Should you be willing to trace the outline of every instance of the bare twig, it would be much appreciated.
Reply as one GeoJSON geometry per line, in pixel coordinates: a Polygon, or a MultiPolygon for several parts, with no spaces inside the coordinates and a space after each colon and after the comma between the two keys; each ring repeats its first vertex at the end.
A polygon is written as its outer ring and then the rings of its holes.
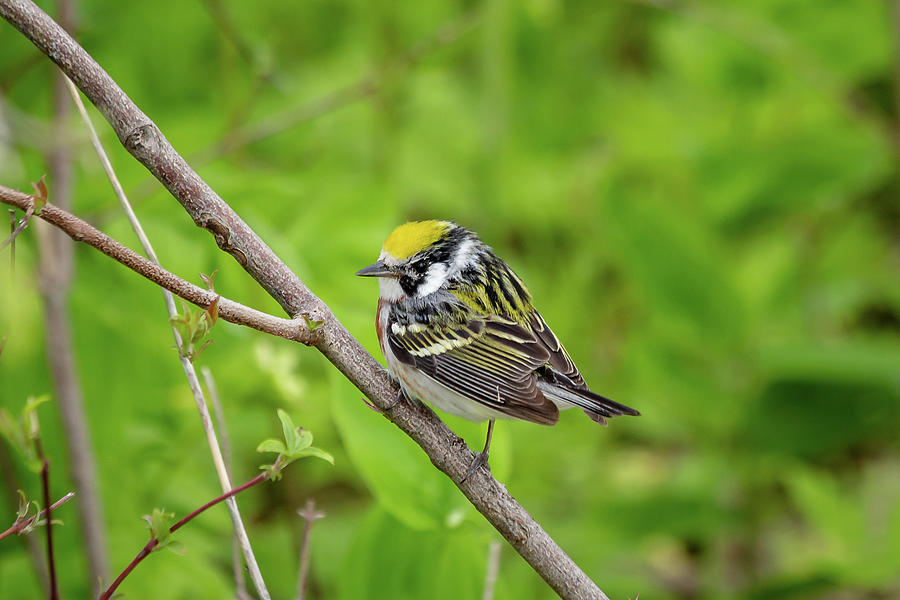
{"type": "MultiPolygon", "coordinates": [[[[216,470],[223,492],[231,490],[230,475],[227,470],[196,371],[190,357],[184,355],[181,335],[174,324],[177,313],[173,294],[169,290],[163,289],[163,295],[176,347],[179,351],[180,360],[198,409],[216,470]]],[[[105,152],[81,100],[79,93],[70,80],[66,79],[69,91],[90,134],[92,143],[125,213],[145,253],[154,264],[159,266],[159,261],[151,244],[130,204],[105,152]]],[[[233,523],[234,534],[244,555],[250,575],[258,593],[263,600],[268,600],[269,595],[253,552],[236,501],[230,497],[226,503],[233,523]]]]}
{"type": "MultiPolygon", "coordinates": [[[[26,209],[25,216],[19,222],[18,226],[14,227],[15,223],[15,215],[14,211],[10,210],[11,224],[11,232],[9,236],[0,243],[0,250],[13,243],[18,235],[23,231],[28,224],[34,212],[34,208],[33,205],[30,209],[26,209]]],[[[15,252],[14,245],[12,249],[13,257],[15,252]]]]}
{"type": "Polygon", "coordinates": [[[49,596],[50,600],[59,600],[59,593],[55,563],[53,544],[52,510],[49,477],[49,461],[44,454],[41,442],[39,438],[35,438],[34,442],[38,457],[42,464],[40,473],[42,489],[43,502],[45,507],[45,514],[46,524],[45,528],[47,561],[49,577],[49,596]]]}
{"type": "MultiPolygon", "coordinates": [[[[230,441],[226,425],[224,413],[213,374],[208,367],[202,366],[201,370],[213,410],[219,435],[221,448],[226,470],[230,479],[232,476],[232,463],[230,441]]],[[[240,600],[249,598],[243,573],[240,542],[235,532],[232,538],[232,564],[236,590],[236,597],[240,600]]]]}
{"type": "Polygon", "coordinates": [[[15,269],[15,238],[14,234],[16,227],[16,223],[15,212],[13,209],[9,209],[10,223],[10,236],[11,240],[10,259],[10,269],[13,273],[15,269]]]}
{"type": "MultiPolygon", "coordinates": [[[[19,498],[16,492],[22,488],[16,476],[16,471],[10,458],[8,450],[9,446],[5,444],[0,444],[0,474],[10,506],[15,506],[19,498]]],[[[20,538],[28,551],[37,581],[45,581],[48,576],[46,563],[40,543],[34,536],[25,536],[20,538]]]]}
{"type": "Polygon", "coordinates": [[[53,510],[55,510],[67,502],[75,496],[75,492],[69,492],[54,503],[48,508],[42,509],[38,514],[20,521],[17,520],[13,525],[6,530],[0,533],[0,540],[14,534],[18,535],[36,521],[46,518],[49,524],[49,519],[48,514],[53,510]]]}
{"type": "Polygon", "coordinates": [[[321,511],[316,511],[314,499],[310,498],[306,501],[304,509],[296,511],[304,520],[304,527],[301,544],[300,552],[298,582],[296,600],[304,600],[306,593],[311,552],[310,551],[311,530],[315,521],[325,517],[325,513],[321,511]]]}
{"type": "MultiPolygon", "coordinates": [[[[231,499],[239,493],[269,478],[271,472],[263,471],[249,481],[222,494],[191,512],[169,528],[169,532],[173,533],[199,515],[220,502],[231,499]]],[[[158,538],[152,537],[131,562],[117,577],[105,592],[100,596],[100,600],[109,600],[122,581],[133,571],[136,566],[154,550],[159,543],[158,538]]]]}
{"type": "Polygon", "coordinates": [[[291,315],[304,315],[309,319],[323,323],[316,330],[321,336],[314,345],[394,423],[422,447],[434,465],[448,476],[477,509],[556,592],[565,599],[608,599],[603,593],[509,493],[506,488],[483,469],[463,481],[475,454],[432,411],[422,404],[402,402],[392,405],[398,388],[379,364],[342,325],[324,302],[319,299],[197,174],[168,142],[158,128],[125,94],[100,66],[44,13],[29,0],[0,0],[0,14],[59,65],[110,122],[125,147],[155,175],[178,200],[197,224],[211,232],[220,248],[231,254],[248,273],[291,315]]]}
{"type": "MultiPolygon", "coordinates": [[[[42,209],[39,217],[62,230],[76,241],[84,242],[106,254],[142,276],[201,308],[207,308],[218,299],[219,317],[226,321],[245,326],[277,336],[311,345],[316,344],[321,334],[318,329],[312,332],[304,319],[290,320],[267,314],[222,297],[215,293],[186,281],[158,266],[93,227],[84,221],[48,202],[42,209]]],[[[0,186],[0,202],[23,209],[33,202],[32,196],[0,186]]]]}
{"type": "Polygon", "coordinates": [[[494,591],[499,570],[499,563],[501,548],[500,542],[496,540],[492,540],[489,545],[486,573],[482,596],[482,600],[493,600],[494,595],[494,591]]]}

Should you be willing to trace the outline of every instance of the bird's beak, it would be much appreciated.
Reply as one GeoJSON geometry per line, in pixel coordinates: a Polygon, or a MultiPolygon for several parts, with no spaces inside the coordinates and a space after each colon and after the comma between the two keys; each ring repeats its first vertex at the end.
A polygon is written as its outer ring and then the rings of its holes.
{"type": "Polygon", "coordinates": [[[369,277],[379,277],[394,276],[393,272],[389,270],[382,260],[378,260],[378,261],[356,272],[356,276],[369,277]]]}

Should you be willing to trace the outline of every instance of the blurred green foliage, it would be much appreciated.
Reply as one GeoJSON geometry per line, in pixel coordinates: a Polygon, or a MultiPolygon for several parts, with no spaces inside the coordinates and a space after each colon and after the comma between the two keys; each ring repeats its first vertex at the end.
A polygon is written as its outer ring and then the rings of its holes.
{"type": "MultiPolygon", "coordinates": [[[[553,428],[503,422],[495,433],[494,472],[611,598],[870,599],[900,597],[900,241],[892,16],[885,2],[802,0],[591,2],[551,0],[397,3],[344,0],[270,3],[79,0],[78,38],[187,158],[227,138],[238,126],[275,117],[279,132],[198,167],[199,171],[378,357],[373,325],[376,286],[352,274],[374,258],[387,232],[403,220],[425,217],[451,218],[479,232],[524,277],[542,311],[595,389],[644,412],[601,428],[572,410],[553,428]],[[474,30],[408,64],[409,49],[472,10],[474,30]],[[375,93],[328,111],[315,103],[371,74],[375,93]],[[292,127],[280,115],[310,105],[323,114],[292,127]]],[[[335,457],[335,466],[305,460],[288,469],[282,482],[257,486],[239,498],[262,570],[275,598],[293,597],[302,524],[295,511],[311,496],[327,514],[313,529],[311,598],[480,598],[492,530],[411,441],[360,401],[360,394],[313,350],[219,322],[199,363],[212,368],[226,409],[237,482],[256,474],[258,441],[278,434],[273,409],[283,407],[335,457]]],[[[79,247],[70,303],[75,349],[98,467],[112,567],[121,570],[147,538],[139,517],[158,506],[181,516],[219,493],[194,405],[178,363],[160,295],[153,286],[91,249],[79,247]]],[[[228,297],[277,314],[278,308],[146,174],[102,125],[103,140],[165,267],[194,281],[218,268],[216,289],[228,297]]],[[[51,66],[12,27],[2,25],[0,61],[0,183],[26,190],[46,169],[45,152],[51,145],[51,66]]],[[[28,396],[50,393],[33,226],[19,239],[15,274],[0,254],[0,334],[9,337],[0,361],[0,404],[16,413],[28,396]]],[[[158,554],[143,563],[120,588],[130,598],[212,598],[232,595],[228,514],[219,506],[178,532],[187,555],[158,554]]],[[[78,123],[73,120],[76,171],[75,210],[132,247],[137,245],[78,123]]],[[[86,597],[88,588],[74,498],[58,512],[57,556],[64,597],[86,597]]],[[[14,539],[0,545],[0,598],[41,597],[27,553],[14,539]]],[[[505,546],[495,598],[551,598],[553,592],[505,546]]],[[[52,403],[40,407],[57,496],[72,488],[60,425],[52,403]]],[[[450,425],[478,448],[484,427],[449,418],[450,425]]],[[[31,497],[39,497],[38,481],[18,462],[14,473],[31,497]]],[[[2,495],[0,514],[15,517],[15,495],[2,495]]]]}

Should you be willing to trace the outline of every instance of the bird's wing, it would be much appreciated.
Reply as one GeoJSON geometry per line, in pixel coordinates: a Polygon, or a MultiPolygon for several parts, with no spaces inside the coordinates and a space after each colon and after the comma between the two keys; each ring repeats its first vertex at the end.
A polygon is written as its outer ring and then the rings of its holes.
{"type": "Polygon", "coordinates": [[[529,325],[537,341],[545,348],[549,355],[548,362],[550,367],[570,380],[573,386],[586,388],[586,384],[582,376],[569,355],[556,336],[546,323],[538,311],[534,310],[530,316],[529,325]]]}
{"type": "Polygon", "coordinates": [[[605,424],[606,418],[621,415],[639,415],[639,411],[595,393],[588,388],[582,376],[565,349],[537,311],[533,311],[529,321],[530,329],[539,343],[543,346],[548,353],[547,368],[538,372],[537,385],[548,397],[580,407],[593,420],[605,424]]]}
{"type": "Polygon", "coordinates": [[[466,322],[453,325],[425,325],[391,328],[388,341],[395,356],[400,360],[415,367],[438,382],[471,399],[512,417],[544,424],[554,424],[558,419],[558,409],[537,387],[534,371],[548,362],[550,355],[545,344],[540,342],[530,331],[512,320],[497,316],[483,318],[475,317],[466,322]]]}

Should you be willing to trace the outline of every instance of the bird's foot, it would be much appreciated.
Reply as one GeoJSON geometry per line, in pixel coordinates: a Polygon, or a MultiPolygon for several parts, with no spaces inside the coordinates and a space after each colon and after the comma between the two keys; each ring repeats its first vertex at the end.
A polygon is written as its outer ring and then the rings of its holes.
{"type": "Polygon", "coordinates": [[[377,413],[382,414],[393,409],[393,408],[406,397],[402,389],[400,389],[395,399],[389,404],[383,408],[376,405],[365,398],[362,399],[365,404],[371,409],[377,413]]]}
{"type": "Polygon", "coordinates": [[[490,473],[490,467],[488,463],[489,454],[487,450],[476,453],[475,457],[467,470],[465,476],[461,479],[460,483],[463,483],[481,467],[484,467],[490,473]]]}

